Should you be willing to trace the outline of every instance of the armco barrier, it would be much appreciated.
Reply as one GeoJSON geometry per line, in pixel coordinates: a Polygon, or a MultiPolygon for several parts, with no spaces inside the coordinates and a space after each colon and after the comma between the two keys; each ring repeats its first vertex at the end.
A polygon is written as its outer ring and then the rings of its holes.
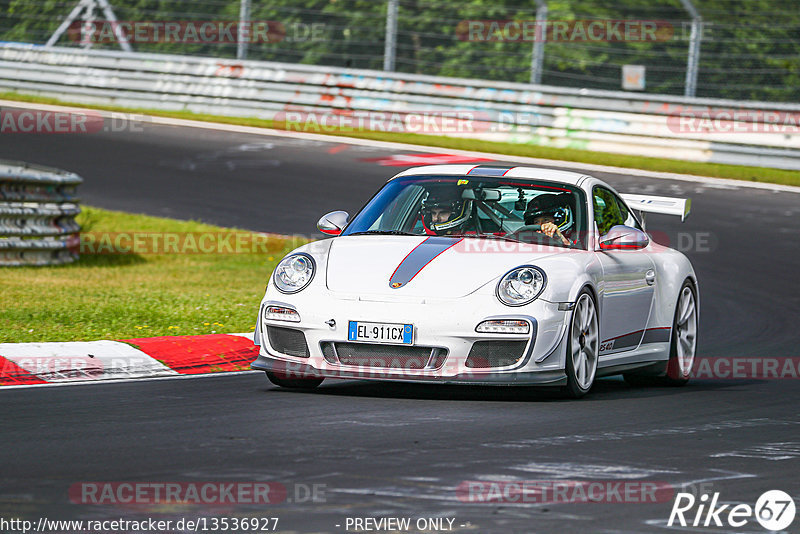
{"type": "Polygon", "coordinates": [[[267,62],[226,60],[213,58],[42,47],[18,44],[0,44],[0,90],[11,90],[80,102],[122,105],[126,107],[190,111],[220,115],[285,119],[287,112],[341,115],[388,112],[404,117],[411,113],[474,112],[471,131],[421,132],[479,139],[698,161],[792,169],[800,169],[800,105],[692,98],[566,88],[267,62]]]}
{"type": "Polygon", "coordinates": [[[76,260],[78,255],[80,227],[74,218],[80,211],[75,189],[83,180],[76,174],[50,168],[17,162],[0,161],[0,266],[51,265],[68,263],[76,260]]]}

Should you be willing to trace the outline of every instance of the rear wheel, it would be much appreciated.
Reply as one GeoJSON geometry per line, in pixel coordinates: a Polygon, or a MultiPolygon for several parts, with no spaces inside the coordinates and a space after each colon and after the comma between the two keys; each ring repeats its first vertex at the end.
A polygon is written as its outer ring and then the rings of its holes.
{"type": "Polygon", "coordinates": [[[624,379],[633,386],[650,385],[683,386],[688,382],[696,354],[698,325],[698,318],[695,288],[691,281],[685,280],[678,297],[672,328],[669,359],[666,363],[666,367],[660,376],[650,376],[638,374],[625,374],[624,379]]]}
{"type": "Polygon", "coordinates": [[[273,384],[284,388],[297,389],[313,389],[319,386],[323,382],[324,378],[286,378],[269,371],[265,371],[268,380],[273,384]]]}
{"type": "Polygon", "coordinates": [[[567,384],[564,388],[564,392],[570,397],[579,398],[586,394],[592,387],[596,375],[599,347],[599,322],[595,303],[588,290],[583,290],[578,297],[570,325],[565,369],[567,376],[567,384]]]}

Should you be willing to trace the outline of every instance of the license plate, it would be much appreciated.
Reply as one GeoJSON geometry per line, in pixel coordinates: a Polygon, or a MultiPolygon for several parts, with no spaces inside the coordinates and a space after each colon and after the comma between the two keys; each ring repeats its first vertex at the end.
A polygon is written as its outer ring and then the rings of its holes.
{"type": "Polygon", "coordinates": [[[402,344],[413,345],[413,325],[409,324],[377,323],[357,321],[349,321],[348,338],[349,341],[363,341],[377,343],[402,344]]]}

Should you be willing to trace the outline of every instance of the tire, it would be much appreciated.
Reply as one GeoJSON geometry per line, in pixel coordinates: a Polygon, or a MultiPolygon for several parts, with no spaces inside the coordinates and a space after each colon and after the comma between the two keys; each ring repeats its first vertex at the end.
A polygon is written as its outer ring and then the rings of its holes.
{"type": "Polygon", "coordinates": [[[283,388],[294,389],[313,389],[319,386],[323,382],[324,378],[300,378],[292,379],[281,377],[274,373],[269,371],[264,371],[269,381],[273,384],[283,388]]]}
{"type": "Polygon", "coordinates": [[[648,386],[652,385],[671,386],[682,386],[688,383],[696,354],[697,343],[698,321],[696,298],[696,289],[691,281],[687,279],[681,287],[676,304],[672,327],[669,356],[663,371],[658,376],[651,376],[639,374],[627,374],[623,375],[626,382],[634,386],[648,386]]]}
{"type": "Polygon", "coordinates": [[[567,379],[567,385],[562,389],[563,393],[572,398],[581,398],[592,388],[596,374],[599,350],[599,322],[596,304],[590,292],[585,288],[579,295],[570,321],[565,368],[567,379]]]}
{"type": "Polygon", "coordinates": [[[663,379],[667,385],[682,386],[688,383],[696,354],[697,343],[698,321],[696,298],[696,290],[691,281],[686,280],[683,285],[679,294],[673,325],[672,337],[670,347],[670,357],[667,364],[666,375],[663,379]]]}

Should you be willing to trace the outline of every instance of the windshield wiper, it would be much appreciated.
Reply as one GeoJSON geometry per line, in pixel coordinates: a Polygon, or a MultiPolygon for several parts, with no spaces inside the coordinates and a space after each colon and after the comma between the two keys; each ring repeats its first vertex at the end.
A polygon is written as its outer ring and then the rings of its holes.
{"type": "Polygon", "coordinates": [[[419,234],[413,234],[401,231],[391,230],[369,230],[367,231],[355,232],[347,235],[353,236],[356,235],[396,235],[415,236],[419,234]]]}

